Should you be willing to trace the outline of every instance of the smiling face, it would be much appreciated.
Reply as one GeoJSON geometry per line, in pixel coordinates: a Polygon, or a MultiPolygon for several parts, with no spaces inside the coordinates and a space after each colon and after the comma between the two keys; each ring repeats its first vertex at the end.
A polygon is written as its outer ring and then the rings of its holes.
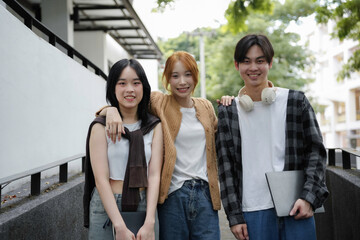
{"type": "Polygon", "coordinates": [[[268,78],[268,72],[272,65],[272,60],[271,63],[267,62],[266,58],[261,48],[257,45],[252,45],[247,52],[245,58],[240,62],[235,62],[235,67],[240,74],[241,78],[244,80],[245,86],[250,87],[254,87],[263,86],[264,88],[267,86],[268,78]]]}
{"type": "Polygon", "coordinates": [[[128,110],[132,109],[137,111],[138,105],[141,101],[143,97],[143,85],[139,78],[134,69],[129,66],[125,67],[120,75],[115,87],[115,94],[119,104],[120,111],[127,109],[128,110]]]}
{"type": "Polygon", "coordinates": [[[171,90],[171,92],[174,96],[175,98],[180,99],[190,99],[190,98],[195,86],[193,77],[191,71],[185,68],[184,64],[180,61],[177,61],[174,65],[169,82],[171,90]]]}

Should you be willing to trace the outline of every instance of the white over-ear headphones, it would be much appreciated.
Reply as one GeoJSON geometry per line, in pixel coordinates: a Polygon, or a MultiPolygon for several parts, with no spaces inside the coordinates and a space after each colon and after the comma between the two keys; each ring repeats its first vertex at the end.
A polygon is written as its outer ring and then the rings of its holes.
{"type": "MultiPolygon", "coordinates": [[[[276,96],[276,89],[270,80],[268,83],[269,87],[263,89],[261,95],[261,100],[264,104],[269,105],[275,102],[276,96]]],[[[239,102],[241,106],[244,110],[248,112],[254,109],[254,103],[252,99],[247,95],[246,94],[245,87],[244,87],[240,89],[238,95],[239,102]]]]}

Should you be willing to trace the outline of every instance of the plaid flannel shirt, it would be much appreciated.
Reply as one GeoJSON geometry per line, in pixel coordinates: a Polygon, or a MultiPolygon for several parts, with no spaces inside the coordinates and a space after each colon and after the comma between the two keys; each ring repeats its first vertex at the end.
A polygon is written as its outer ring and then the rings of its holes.
{"type": "MultiPolygon", "coordinates": [[[[325,182],[326,158],[326,151],[322,142],[322,138],[315,114],[308,100],[302,91],[289,90],[287,103],[286,124],[286,132],[285,161],[284,170],[304,170],[305,178],[304,186],[300,198],[309,202],[312,206],[315,209],[321,206],[329,194],[325,182]]],[[[219,168],[219,177],[222,203],[228,219],[230,226],[245,223],[242,211],[242,173],[241,136],[239,124],[238,113],[235,101],[233,101],[231,106],[226,107],[222,105],[218,107],[218,129],[216,139],[216,146],[219,168]]]]}

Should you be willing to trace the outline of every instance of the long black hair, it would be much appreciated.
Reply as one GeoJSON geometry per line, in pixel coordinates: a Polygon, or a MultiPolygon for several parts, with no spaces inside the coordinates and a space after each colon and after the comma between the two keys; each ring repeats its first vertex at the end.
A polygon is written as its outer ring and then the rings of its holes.
{"type": "Polygon", "coordinates": [[[124,69],[129,66],[134,70],[142,83],[143,87],[143,97],[138,106],[137,112],[138,118],[142,120],[142,127],[147,123],[148,118],[147,114],[149,109],[149,107],[151,88],[144,70],[140,63],[134,59],[122,59],[115,63],[111,68],[107,79],[106,94],[106,99],[110,105],[116,107],[121,115],[118,101],[115,94],[115,88],[121,74],[124,69]]]}

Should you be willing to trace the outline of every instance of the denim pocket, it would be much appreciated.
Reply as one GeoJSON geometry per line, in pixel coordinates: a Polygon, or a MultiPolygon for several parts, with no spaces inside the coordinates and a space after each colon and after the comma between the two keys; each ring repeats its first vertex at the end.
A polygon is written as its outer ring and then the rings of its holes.
{"type": "Polygon", "coordinates": [[[180,192],[178,191],[182,188],[178,189],[174,191],[167,195],[169,196],[166,198],[169,198],[177,194],[177,192],[180,192]]]}
{"type": "Polygon", "coordinates": [[[202,190],[202,192],[205,197],[208,201],[211,201],[211,197],[209,187],[210,186],[206,185],[201,188],[202,190]]]}

